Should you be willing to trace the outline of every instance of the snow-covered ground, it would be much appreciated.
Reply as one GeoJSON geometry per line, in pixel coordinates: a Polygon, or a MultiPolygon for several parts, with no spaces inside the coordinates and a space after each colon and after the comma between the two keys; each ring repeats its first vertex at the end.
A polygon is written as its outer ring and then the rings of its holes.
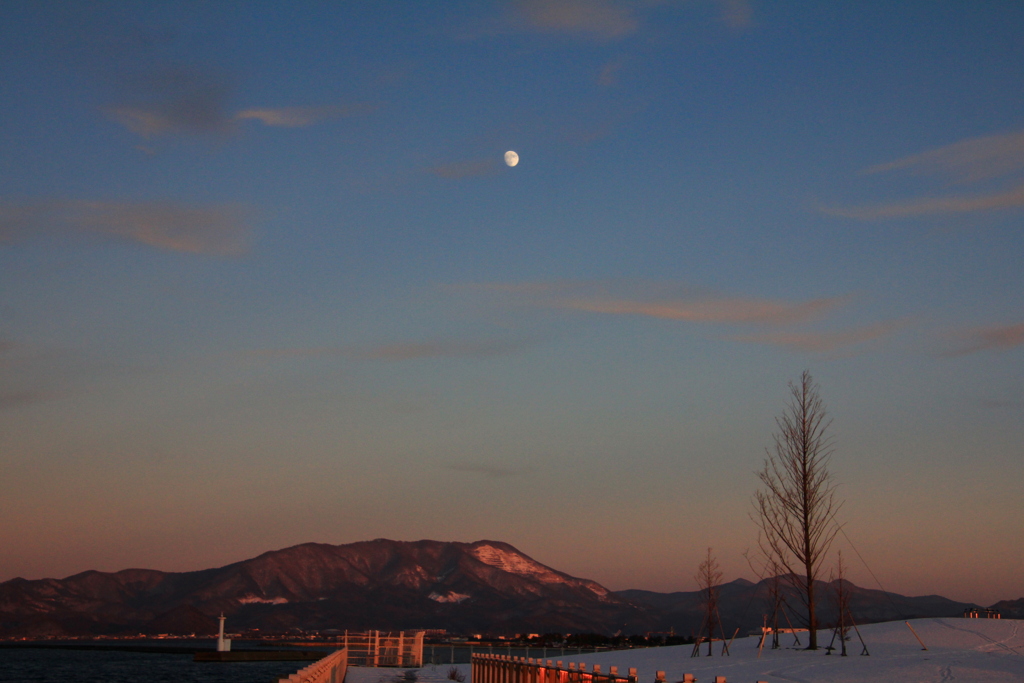
{"type": "MultiPolygon", "coordinates": [[[[603,671],[614,665],[623,673],[630,667],[637,667],[640,683],[653,683],[658,669],[666,672],[669,683],[681,681],[684,673],[693,673],[701,683],[711,683],[715,676],[726,676],[729,683],[890,683],[995,683],[1024,682],[1024,620],[946,619],[917,619],[910,622],[928,648],[925,652],[903,621],[861,626],[860,630],[870,652],[870,656],[860,656],[861,645],[853,631],[848,646],[849,656],[825,655],[824,650],[813,652],[785,647],[792,643],[792,635],[782,635],[783,650],[764,649],[758,659],[757,638],[737,638],[732,644],[730,657],[720,657],[721,644],[716,642],[713,657],[691,658],[692,645],[616,651],[585,655],[564,661],[583,661],[589,671],[593,664],[600,664],[603,671]]],[[[391,683],[404,678],[405,672],[394,669],[350,668],[346,683],[391,683]]],[[[415,670],[417,683],[447,683],[450,665],[437,665],[415,670]]],[[[827,646],[832,634],[828,630],[819,632],[819,643],[827,646]]],[[[458,665],[469,683],[470,665],[458,665]]],[[[800,636],[806,645],[806,632],[800,636]]]]}

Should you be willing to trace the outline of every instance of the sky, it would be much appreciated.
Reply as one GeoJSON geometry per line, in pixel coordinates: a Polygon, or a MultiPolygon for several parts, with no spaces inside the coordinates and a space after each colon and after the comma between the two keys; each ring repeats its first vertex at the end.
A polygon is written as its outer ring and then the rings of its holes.
{"type": "Polygon", "coordinates": [[[810,371],[830,414],[846,576],[861,586],[989,604],[1024,594],[1024,133],[1024,4],[1017,2],[763,2],[758,0],[528,1],[518,2],[0,2],[0,514],[0,581],[139,567],[182,572],[221,565],[304,542],[345,543],[372,539],[503,540],[549,566],[619,589],[695,590],[695,570],[711,546],[728,580],[759,576],[751,499],[791,382],[810,371]]]}

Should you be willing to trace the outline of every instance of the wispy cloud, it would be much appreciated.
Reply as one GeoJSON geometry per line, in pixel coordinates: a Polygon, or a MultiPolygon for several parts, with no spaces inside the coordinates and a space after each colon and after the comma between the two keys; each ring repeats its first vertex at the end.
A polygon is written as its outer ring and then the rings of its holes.
{"type": "Polygon", "coordinates": [[[854,296],[848,295],[791,301],[754,297],[728,296],[699,290],[679,284],[630,281],[552,281],[548,282],[483,283],[448,286],[449,291],[495,297],[498,302],[510,306],[575,312],[605,316],[648,318],[723,329],[718,338],[741,342],[776,346],[804,352],[824,354],[859,345],[858,352],[877,347],[875,343],[911,323],[910,319],[904,318],[833,331],[828,329],[830,317],[854,301],[854,296]],[[812,322],[823,329],[805,329],[812,322]]]}
{"type": "Polygon", "coordinates": [[[842,348],[860,344],[882,338],[890,334],[903,324],[897,321],[889,321],[845,331],[837,332],[774,332],[758,334],[736,335],[727,338],[736,341],[780,346],[800,351],[815,353],[828,353],[842,348]]]}
{"type": "Polygon", "coordinates": [[[988,409],[1020,408],[1024,403],[1019,400],[982,399],[980,402],[981,406],[988,409]]]}
{"type": "Polygon", "coordinates": [[[349,355],[352,351],[339,347],[283,347],[279,348],[253,349],[241,353],[242,357],[253,359],[272,359],[307,358],[314,358],[349,355]]]}
{"type": "Polygon", "coordinates": [[[467,473],[481,475],[488,478],[501,479],[525,476],[529,474],[530,470],[522,468],[515,469],[482,463],[454,463],[447,465],[446,469],[467,473]]]}
{"type": "Polygon", "coordinates": [[[639,26],[639,20],[635,13],[636,3],[613,2],[608,0],[522,0],[514,5],[527,27],[537,31],[559,33],[578,34],[602,40],[620,39],[636,32],[639,26]]]}
{"type": "Polygon", "coordinates": [[[819,317],[846,304],[850,300],[848,296],[811,299],[806,301],[791,302],[751,297],[726,296],[694,290],[677,284],[630,282],[557,281],[553,282],[491,283],[455,287],[462,290],[491,291],[507,297],[514,303],[608,315],[638,316],[698,323],[782,325],[800,322],[819,317]]]}
{"type": "Polygon", "coordinates": [[[15,359],[12,354],[18,349],[18,345],[10,341],[0,339],[0,368],[8,367],[15,363],[15,359]]]}
{"type": "Polygon", "coordinates": [[[972,183],[1006,175],[1024,169],[1024,131],[967,139],[952,144],[871,167],[865,170],[866,175],[899,170],[905,170],[923,174],[940,173],[949,175],[958,182],[972,183]]]}
{"type": "Polygon", "coordinates": [[[620,77],[624,64],[623,59],[617,59],[606,63],[601,68],[597,77],[597,83],[602,86],[607,87],[613,86],[619,82],[620,77]]]}
{"type": "Polygon", "coordinates": [[[731,28],[736,29],[743,29],[749,27],[753,21],[753,8],[750,0],[719,0],[722,21],[731,28]]]}
{"type": "Polygon", "coordinates": [[[376,105],[361,103],[361,104],[344,106],[336,105],[309,107],[261,108],[247,109],[239,112],[234,116],[234,120],[256,120],[268,126],[287,127],[306,127],[331,118],[367,113],[375,109],[376,105]]]}
{"type": "Polygon", "coordinates": [[[506,354],[518,348],[517,344],[493,340],[482,341],[450,341],[386,344],[361,351],[356,354],[359,358],[370,360],[389,361],[401,361],[428,358],[477,357],[491,357],[506,354]]]}
{"type": "Polygon", "coordinates": [[[617,315],[635,315],[674,320],[711,323],[757,323],[780,324],[803,321],[820,315],[835,308],[843,303],[843,298],[822,298],[803,302],[793,303],[751,298],[717,298],[688,301],[647,301],[595,298],[557,300],[554,305],[581,311],[617,315]]]}
{"type": "Polygon", "coordinates": [[[211,72],[193,67],[167,67],[127,79],[121,103],[105,108],[109,116],[140,136],[150,137],[171,133],[206,134],[224,132],[230,129],[232,117],[225,111],[230,89],[225,80],[211,72]]]}
{"type": "Polygon", "coordinates": [[[433,358],[484,358],[502,355],[513,352],[523,345],[519,343],[490,339],[486,340],[460,341],[451,340],[393,343],[367,347],[328,346],[320,347],[293,347],[258,349],[247,351],[241,355],[246,358],[275,360],[282,359],[322,358],[335,356],[366,360],[391,362],[433,358]]]}
{"type": "Polygon", "coordinates": [[[831,215],[862,220],[874,220],[969,213],[1013,209],[1024,206],[1024,185],[1017,174],[1024,169],[1024,131],[969,139],[864,169],[863,174],[870,175],[901,171],[917,175],[946,175],[956,183],[969,184],[1002,179],[1000,191],[991,186],[983,193],[930,196],[890,203],[849,207],[827,206],[819,207],[822,212],[831,215]]]}
{"type": "Polygon", "coordinates": [[[1024,184],[1009,191],[984,195],[939,197],[928,197],[905,202],[872,206],[848,207],[822,207],[822,212],[835,216],[865,220],[913,217],[929,215],[950,214],[1008,209],[1024,206],[1024,184]]]}
{"type": "MultiPolygon", "coordinates": [[[[668,0],[513,0],[501,4],[506,10],[499,15],[458,22],[449,28],[450,33],[461,40],[477,40],[510,33],[531,32],[603,43],[625,40],[640,33],[655,21],[647,21],[647,14],[658,6],[687,4],[668,0]]],[[[752,25],[754,12],[751,0],[711,0],[708,5],[717,10],[722,23],[733,29],[744,29],[752,25]]]]}
{"type": "Polygon", "coordinates": [[[0,412],[17,408],[44,400],[47,396],[41,392],[27,391],[0,392],[0,412]]]}
{"type": "Polygon", "coordinates": [[[369,113],[376,105],[365,103],[345,105],[298,106],[286,107],[255,107],[232,112],[228,107],[231,91],[226,79],[210,71],[192,67],[167,67],[130,78],[120,102],[104,108],[108,116],[138,135],[148,138],[171,134],[201,135],[230,133],[236,129],[239,122],[254,121],[273,127],[306,127],[332,118],[369,113]]]}
{"type": "Polygon", "coordinates": [[[119,239],[161,249],[188,253],[226,256],[237,255],[246,252],[249,229],[245,222],[245,209],[235,205],[186,205],[170,201],[123,202],[64,200],[50,200],[37,202],[0,201],[0,241],[9,241],[42,233],[68,234],[119,239]]]}
{"type": "Polygon", "coordinates": [[[500,169],[500,161],[496,158],[488,157],[488,158],[457,162],[436,166],[429,169],[431,173],[445,179],[458,179],[482,176],[492,174],[500,169]]]}
{"type": "Polygon", "coordinates": [[[956,356],[991,350],[1004,350],[1024,345],[1024,322],[1011,325],[979,327],[959,333],[955,336],[967,340],[954,350],[945,355],[956,356]]]}

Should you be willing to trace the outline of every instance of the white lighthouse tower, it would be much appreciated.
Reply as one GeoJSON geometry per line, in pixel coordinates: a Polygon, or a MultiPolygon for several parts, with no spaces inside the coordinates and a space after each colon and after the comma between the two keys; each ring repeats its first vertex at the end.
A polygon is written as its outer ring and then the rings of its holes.
{"type": "Polygon", "coordinates": [[[217,652],[228,652],[231,648],[231,640],[224,637],[224,627],[226,618],[222,612],[219,618],[219,633],[217,643],[217,652]]]}

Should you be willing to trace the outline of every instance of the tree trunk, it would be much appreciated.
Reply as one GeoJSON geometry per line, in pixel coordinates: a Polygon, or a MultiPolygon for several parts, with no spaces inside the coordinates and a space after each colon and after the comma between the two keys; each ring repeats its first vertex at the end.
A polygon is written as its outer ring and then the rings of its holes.
{"type": "Polygon", "coordinates": [[[809,627],[809,641],[808,650],[817,650],[817,621],[815,611],[815,592],[814,581],[810,574],[810,569],[808,569],[806,593],[807,595],[808,621],[809,627]]]}

